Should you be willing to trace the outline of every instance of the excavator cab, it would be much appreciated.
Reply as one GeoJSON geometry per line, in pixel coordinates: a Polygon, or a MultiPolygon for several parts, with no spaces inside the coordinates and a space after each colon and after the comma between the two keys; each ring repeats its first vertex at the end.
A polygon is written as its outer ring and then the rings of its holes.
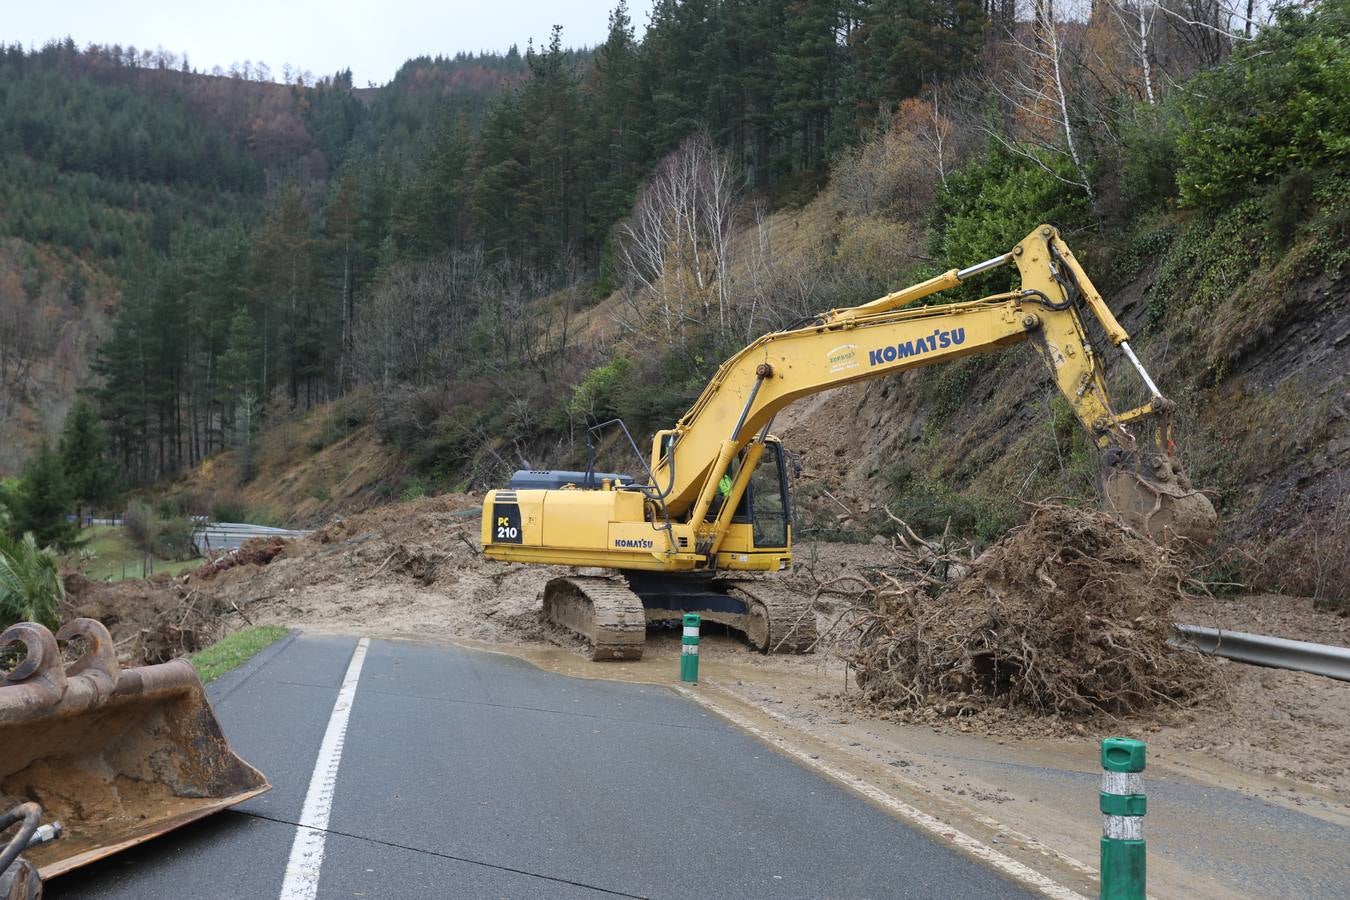
{"type": "MultiPolygon", "coordinates": [[[[727,531],[718,550],[717,569],[765,568],[761,565],[747,566],[748,556],[776,555],[779,561],[767,568],[786,568],[790,563],[792,524],[789,477],[785,451],[777,438],[767,437],[744,490],[731,517],[727,531]]],[[[705,520],[714,523],[722,513],[722,506],[739,476],[741,459],[737,459],[729,468],[723,482],[726,492],[720,490],[705,520]]]]}

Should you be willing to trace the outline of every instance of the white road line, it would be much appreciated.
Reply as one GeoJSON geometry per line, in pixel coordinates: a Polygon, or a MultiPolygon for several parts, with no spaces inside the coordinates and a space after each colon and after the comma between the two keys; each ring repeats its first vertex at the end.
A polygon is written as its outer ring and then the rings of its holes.
{"type": "Polygon", "coordinates": [[[675,691],[702,705],[807,767],[841,783],[916,826],[959,847],[967,853],[1020,882],[1055,900],[1087,900],[1082,895],[952,827],[933,816],[900,800],[851,773],[811,756],[808,752],[760,728],[744,717],[700,693],[682,686],[674,686],[675,691]]]}
{"type": "Polygon", "coordinates": [[[359,678],[369,643],[369,638],[361,638],[357,644],[337,697],[317,758],[292,847],[279,900],[313,900],[317,895],[326,837],[339,767],[351,710],[359,678]]]}

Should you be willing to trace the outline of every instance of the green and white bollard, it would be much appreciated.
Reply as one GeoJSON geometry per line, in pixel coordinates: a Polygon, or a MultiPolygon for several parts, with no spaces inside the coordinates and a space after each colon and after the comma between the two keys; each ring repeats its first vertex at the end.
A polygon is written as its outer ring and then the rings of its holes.
{"type": "Polygon", "coordinates": [[[1100,858],[1101,898],[1105,900],[1143,900],[1146,896],[1146,853],[1143,832],[1143,817],[1146,811],[1146,800],[1141,772],[1145,769],[1145,745],[1143,741],[1125,738],[1107,738],[1101,744],[1101,763],[1104,770],[1099,798],[1100,811],[1103,815],[1103,836],[1101,840],[1100,858]]]}
{"type": "Polygon", "coordinates": [[[683,616],[683,631],[680,676],[682,682],[696,683],[698,678],[699,650],[701,615],[694,613],[688,613],[683,616]]]}

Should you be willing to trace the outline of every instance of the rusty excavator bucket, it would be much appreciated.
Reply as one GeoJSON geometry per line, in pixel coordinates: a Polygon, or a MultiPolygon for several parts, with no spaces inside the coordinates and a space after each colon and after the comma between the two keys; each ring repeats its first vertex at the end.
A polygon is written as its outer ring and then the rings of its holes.
{"type": "Polygon", "coordinates": [[[1166,452],[1148,453],[1112,448],[1104,453],[1100,490],[1103,508],[1136,530],[1148,535],[1157,543],[1167,545],[1179,539],[1204,544],[1213,539],[1217,518],[1216,510],[1208,496],[1194,488],[1177,458],[1166,452]]]}
{"type": "MultiPolygon", "coordinates": [[[[27,861],[30,882],[34,871],[42,880],[64,873],[270,790],[266,777],[232,752],[209,705],[201,682],[188,660],[120,670],[107,629],[95,620],[83,618],[69,622],[55,635],[39,624],[19,623],[0,634],[0,649],[20,642],[26,653],[20,664],[0,681],[0,824],[0,848],[17,841],[3,833],[21,820],[18,851],[24,854],[6,869],[6,850],[0,849],[0,900],[8,900],[4,882],[20,882],[19,867],[27,861]],[[57,640],[82,642],[83,654],[70,666],[64,666],[57,640]]],[[[15,896],[28,896],[12,884],[15,896]]]]}

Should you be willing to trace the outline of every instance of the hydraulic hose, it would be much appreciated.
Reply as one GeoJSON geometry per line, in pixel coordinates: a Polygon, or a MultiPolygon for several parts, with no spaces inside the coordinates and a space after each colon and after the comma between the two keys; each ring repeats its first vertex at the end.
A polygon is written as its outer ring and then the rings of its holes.
{"type": "Polygon", "coordinates": [[[18,831],[0,852],[0,873],[5,872],[9,867],[28,846],[37,830],[43,810],[36,802],[26,802],[0,815],[0,834],[16,823],[20,823],[18,831]]]}

